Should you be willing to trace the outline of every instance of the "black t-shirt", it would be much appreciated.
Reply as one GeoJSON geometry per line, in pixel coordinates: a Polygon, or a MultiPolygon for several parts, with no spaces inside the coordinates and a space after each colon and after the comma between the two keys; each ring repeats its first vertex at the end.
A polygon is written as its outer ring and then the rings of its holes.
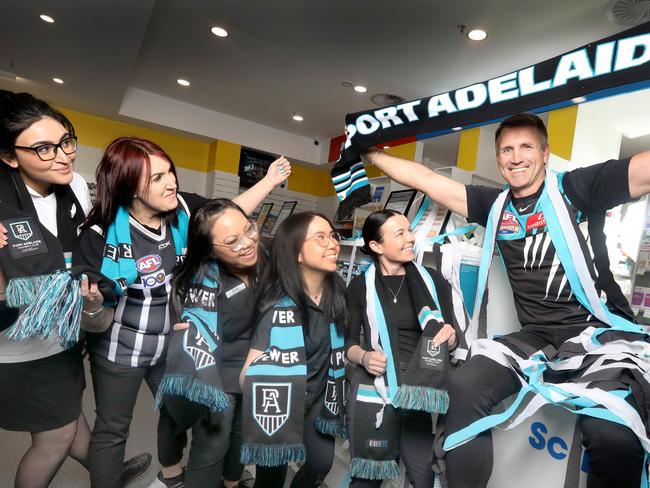
{"type": "MultiPolygon", "coordinates": [[[[537,205],[541,190],[526,198],[511,199],[516,215],[508,210],[504,211],[497,234],[497,246],[504,260],[515,301],[518,317],[522,325],[574,325],[583,324],[593,319],[589,312],[581,306],[573,294],[546,227],[543,215],[537,205]],[[520,222],[525,222],[525,232],[520,222]]],[[[568,199],[573,216],[584,236],[597,274],[595,281],[597,290],[605,294],[608,307],[614,312],[631,319],[632,314],[629,304],[614,279],[610,267],[603,228],[607,210],[618,205],[630,202],[628,174],[629,159],[615,160],[567,172],[562,179],[563,194],[568,199]]],[[[468,185],[466,189],[469,221],[485,226],[492,205],[502,190],[482,186],[468,185]]]]}
{"type": "MultiPolygon", "coordinates": [[[[378,296],[386,317],[390,316],[395,317],[395,323],[387,324],[390,332],[397,332],[391,335],[391,341],[396,340],[398,347],[398,361],[404,364],[409,362],[414,352],[421,335],[421,330],[416,313],[413,307],[408,288],[405,283],[397,295],[397,304],[393,301],[403,276],[380,276],[380,283],[376,288],[378,296]],[[387,290],[386,286],[392,290],[392,294],[387,290]]],[[[372,350],[369,327],[366,314],[366,295],[365,276],[361,275],[354,278],[350,283],[347,290],[347,295],[350,320],[346,342],[346,351],[353,345],[359,346],[366,350],[372,350]],[[363,328],[364,344],[361,344],[361,334],[363,328]]],[[[451,294],[451,287],[438,271],[426,267],[433,280],[445,323],[453,324],[453,314],[451,294]]]]}
{"type": "Polygon", "coordinates": [[[241,393],[239,382],[239,375],[243,366],[249,350],[255,316],[255,306],[257,295],[254,289],[247,287],[242,280],[222,270],[221,276],[222,290],[217,298],[218,322],[218,333],[221,338],[217,352],[217,359],[220,365],[221,378],[226,392],[231,393],[241,393]]]}
{"type": "MultiPolygon", "coordinates": [[[[331,351],[331,347],[329,322],[326,318],[324,312],[314,303],[309,300],[309,326],[304,328],[305,351],[307,366],[306,391],[306,400],[305,407],[307,411],[313,404],[325,391],[331,351]]],[[[269,346],[270,332],[272,324],[273,309],[272,308],[259,319],[251,341],[251,348],[261,351],[266,351],[269,346]]]]}

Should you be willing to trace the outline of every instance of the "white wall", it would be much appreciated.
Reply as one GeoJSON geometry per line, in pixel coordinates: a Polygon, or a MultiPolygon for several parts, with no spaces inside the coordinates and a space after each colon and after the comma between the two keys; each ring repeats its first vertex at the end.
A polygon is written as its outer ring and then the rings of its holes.
{"type": "Polygon", "coordinates": [[[614,127],[601,113],[587,103],[579,105],[574,137],[570,169],[587,166],[619,157],[622,137],[621,132],[614,127]]]}

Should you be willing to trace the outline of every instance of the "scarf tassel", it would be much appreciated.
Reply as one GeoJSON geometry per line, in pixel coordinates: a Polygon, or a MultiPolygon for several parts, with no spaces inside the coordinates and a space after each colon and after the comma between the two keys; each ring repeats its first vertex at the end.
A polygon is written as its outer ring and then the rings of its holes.
{"type": "Polygon", "coordinates": [[[15,278],[10,280],[6,289],[7,303],[7,307],[16,308],[32,303],[39,292],[44,282],[48,277],[48,275],[41,275],[37,276],[31,276],[15,278]]]}
{"type": "Polygon", "coordinates": [[[244,443],[241,448],[240,455],[240,460],[243,465],[255,464],[260,466],[269,467],[280,466],[292,462],[301,462],[305,460],[306,456],[306,450],[304,444],[300,443],[295,443],[275,445],[244,443]]]}
{"type": "Polygon", "coordinates": [[[374,480],[380,480],[397,479],[399,476],[399,468],[397,462],[394,460],[375,460],[359,458],[356,457],[351,460],[350,469],[350,473],[351,477],[374,480]]]}
{"type": "Polygon", "coordinates": [[[222,411],[227,409],[230,405],[228,395],[215,386],[202,382],[191,376],[178,374],[165,374],[159,386],[155,400],[155,408],[160,409],[164,395],[169,395],[180,396],[196,403],[204,405],[214,411],[222,411]]]}
{"type": "MultiPolygon", "coordinates": [[[[46,339],[57,334],[62,345],[66,347],[78,341],[79,337],[81,314],[83,306],[83,299],[78,281],[65,271],[60,271],[48,276],[41,281],[40,288],[30,304],[19,317],[16,322],[5,334],[11,339],[19,341],[32,338],[46,339]]],[[[19,283],[15,289],[21,292],[28,293],[29,286],[25,283],[19,283]]],[[[35,284],[37,280],[33,280],[35,284]]]]}
{"type": "Polygon", "coordinates": [[[424,411],[430,413],[438,413],[443,414],[447,412],[449,401],[448,393],[444,390],[441,390],[429,387],[406,385],[400,385],[392,402],[393,407],[409,410],[413,410],[424,411]]]}
{"type": "Polygon", "coordinates": [[[338,436],[344,439],[348,439],[348,432],[346,427],[343,422],[339,419],[328,419],[320,416],[315,419],[314,424],[315,429],[319,432],[325,435],[338,436]]]}

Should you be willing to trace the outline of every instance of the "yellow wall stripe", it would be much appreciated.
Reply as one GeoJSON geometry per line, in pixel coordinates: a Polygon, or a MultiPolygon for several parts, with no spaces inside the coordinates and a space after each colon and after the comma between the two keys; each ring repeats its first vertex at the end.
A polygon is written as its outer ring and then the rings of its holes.
{"type": "Polygon", "coordinates": [[[578,104],[549,112],[547,125],[548,133],[548,140],[552,153],[566,160],[571,160],[578,110],[578,104]]]}
{"type": "Polygon", "coordinates": [[[468,171],[472,171],[476,170],[478,154],[478,150],[480,134],[480,127],[464,130],[460,134],[460,136],[457,157],[457,167],[468,171]]]}
{"type": "Polygon", "coordinates": [[[309,194],[321,197],[331,196],[335,194],[329,171],[325,171],[300,165],[292,165],[292,173],[289,178],[287,186],[288,190],[309,194]]]}

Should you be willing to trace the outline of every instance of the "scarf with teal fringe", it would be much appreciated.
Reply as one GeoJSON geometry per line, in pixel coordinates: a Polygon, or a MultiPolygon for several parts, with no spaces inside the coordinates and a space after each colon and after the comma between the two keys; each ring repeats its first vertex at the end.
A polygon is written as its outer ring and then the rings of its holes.
{"type": "Polygon", "coordinates": [[[180,316],[180,320],[189,324],[189,329],[173,333],[167,353],[166,371],[156,394],[156,408],[160,407],[166,395],[180,397],[185,401],[180,401],[167,397],[164,400],[168,410],[180,426],[190,427],[206,410],[186,405],[188,401],[201,405],[214,412],[225,410],[229,405],[228,395],[224,393],[216,356],[219,343],[217,300],[219,289],[219,265],[214,261],[202,276],[198,276],[187,291],[180,316]]]}
{"type": "Polygon", "coordinates": [[[79,283],[81,272],[73,274],[65,269],[70,265],[73,246],[77,236],[77,229],[84,221],[85,217],[81,206],[69,185],[55,185],[53,189],[57,204],[57,224],[58,236],[54,236],[40,222],[31,197],[18,171],[3,165],[0,169],[0,220],[7,230],[8,244],[0,250],[0,266],[7,280],[7,307],[12,308],[26,307],[14,324],[0,324],[1,329],[12,327],[5,333],[9,338],[17,340],[58,336],[63,346],[67,347],[78,340],[80,319],[83,303],[79,283]]]}
{"type": "MultiPolygon", "coordinates": [[[[241,450],[241,464],[256,464],[262,466],[278,466],[293,462],[304,461],[306,453],[303,438],[307,370],[303,329],[300,310],[290,298],[283,298],[268,312],[273,316],[268,349],[247,368],[243,389],[243,442],[241,450]]],[[[338,333],[335,323],[330,323],[330,340],[331,348],[326,391],[320,415],[315,421],[314,426],[320,433],[348,437],[343,419],[344,411],[344,338],[338,333]]]]}
{"type": "Polygon", "coordinates": [[[405,267],[406,273],[405,280],[422,332],[417,346],[404,372],[400,377],[397,356],[397,346],[389,328],[392,317],[386,316],[376,290],[377,283],[376,268],[374,264],[365,273],[366,297],[366,314],[370,331],[370,342],[373,350],[383,352],[387,358],[386,373],[374,378],[363,370],[356,373],[365,379],[355,383],[355,389],[349,393],[355,397],[354,418],[350,419],[351,425],[350,451],[351,455],[350,475],[357,478],[370,479],[395,479],[400,475],[396,460],[399,441],[399,416],[394,409],[418,410],[433,414],[446,412],[450,401],[446,390],[448,366],[447,343],[434,348],[433,339],[444,324],[434,282],[427,270],[417,263],[408,263],[405,267]]]}

